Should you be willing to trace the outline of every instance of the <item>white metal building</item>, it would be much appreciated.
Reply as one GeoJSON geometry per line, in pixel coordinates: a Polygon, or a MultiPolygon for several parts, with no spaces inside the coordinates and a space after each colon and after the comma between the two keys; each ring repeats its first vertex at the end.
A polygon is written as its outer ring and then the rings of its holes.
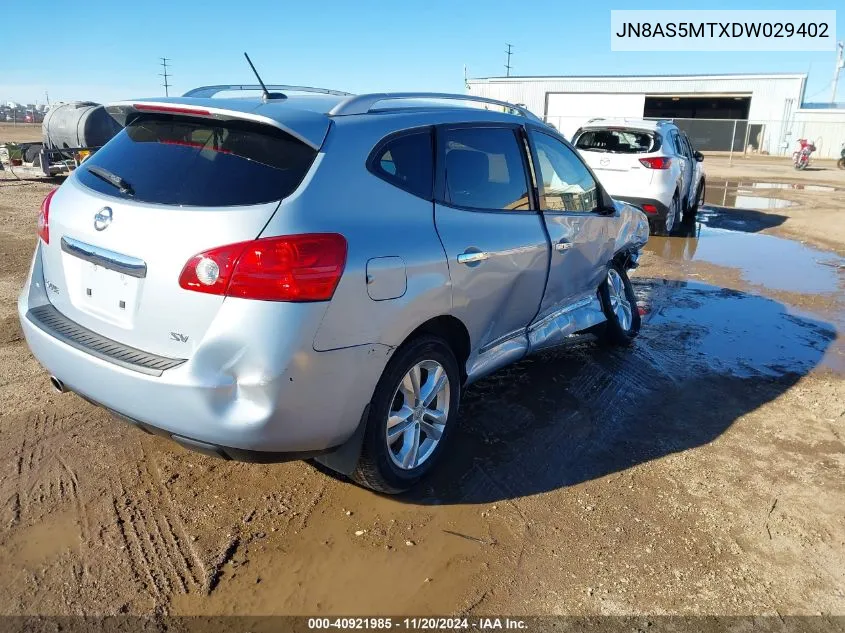
{"type": "Polygon", "coordinates": [[[659,76],[608,76],[494,77],[467,80],[468,93],[525,105],[533,112],[556,126],[568,138],[587,120],[598,117],[672,118],[688,133],[696,146],[703,150],[744,150],[773,154],[788,154],[799,136],[816,140],[820,156],[838,157],[840,143],[845,140],[845,113],[841,110],[810,110],[801,108],[807,74],[725,74],[721,75],[659,76]]]}

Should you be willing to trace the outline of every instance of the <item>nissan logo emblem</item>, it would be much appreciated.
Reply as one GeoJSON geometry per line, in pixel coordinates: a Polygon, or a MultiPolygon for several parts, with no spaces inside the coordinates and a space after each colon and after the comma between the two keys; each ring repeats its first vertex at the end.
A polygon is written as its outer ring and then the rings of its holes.
{"type": "Polygon", "coordinates": [[[104,207],[95,214],[94,219],[94,228],[98,231],[102,231],[110,225],[112,221],[112,210],[108,207],[104,207]]]}

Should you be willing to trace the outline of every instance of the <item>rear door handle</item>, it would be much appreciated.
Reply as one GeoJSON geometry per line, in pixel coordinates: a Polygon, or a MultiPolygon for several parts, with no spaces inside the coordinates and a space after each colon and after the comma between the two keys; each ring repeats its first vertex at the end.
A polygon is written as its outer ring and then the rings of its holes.
{"type": "Polygon", "coordinates": [[[467,264],[478,262],[485,260],[489,258],[489,254],[486,252],[465,252],[458,255],[457,258],[458,263],[467,264]]]}
{"type": "Polygon", "coordinates": [[[555,244],[555,249],[559,252],[564,252],[570,249],[574,244],[562,240],[555,244]]]}

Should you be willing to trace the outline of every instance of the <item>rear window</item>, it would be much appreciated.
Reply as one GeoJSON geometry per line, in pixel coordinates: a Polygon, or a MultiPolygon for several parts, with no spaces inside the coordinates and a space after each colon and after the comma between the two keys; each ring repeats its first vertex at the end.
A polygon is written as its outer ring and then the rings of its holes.
{"type": "Polygon", "coordinates": [[[432,134],[430,128],[397,135],[378,146],[369,161],[369,167],[376,175],[390,183],[420,197],[431,200],[432,194],[434,164],[432,134]]]}
{"type": "Polygon", "coordinates": [[[597,128],[581,132],[574,144],[579,149],[594,151],[631,154],[652,152],[657,150],[659,146],[659,137],[654,133],[638,130],[597,128]]]}
{"type": "Polygon", "coordinates": [[[136,119],[75,171],[84,185],[103,194],[145,202],[185,206],[227,206],[259,204],[282,199],[291,194],[302,180],[316,157],[316,151],[288,134],[269,126],[240,122],[223,122],[163,116],[136,119]],[[88,167],[99,167],[122,180],[122,189],[93,174],[88,167]]]}

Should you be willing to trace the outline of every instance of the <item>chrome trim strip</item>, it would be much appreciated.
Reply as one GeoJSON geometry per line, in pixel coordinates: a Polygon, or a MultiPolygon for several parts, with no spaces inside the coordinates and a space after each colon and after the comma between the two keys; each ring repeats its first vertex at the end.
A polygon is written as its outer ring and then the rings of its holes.
{"type": "Polygon", "coordinates": [[[98,247],[67,237],[62,237],[61,242],[62,251],[86,261],[126,275],[138,278],[146,278],[147,266],[143,260],[98,247]]]}
{"type": "Polygon", "coordinates": [[[565,314],[588,305],[592,302],[594,296],[590,295],[564,307],[558,311],[550,314],[543,318],[543,319],[532,324],[528,327],[529,333],[544,326],[549,322],[554,320],[565,314]]]}
{"type": "Polygon", "coordinates": [[[502,335],[482,346],[479,350],[479,355],[484,353],[497,346],[503,343],[522,335],[524,336],[526,332],[526,328],[523,327],[502,335]]]}

